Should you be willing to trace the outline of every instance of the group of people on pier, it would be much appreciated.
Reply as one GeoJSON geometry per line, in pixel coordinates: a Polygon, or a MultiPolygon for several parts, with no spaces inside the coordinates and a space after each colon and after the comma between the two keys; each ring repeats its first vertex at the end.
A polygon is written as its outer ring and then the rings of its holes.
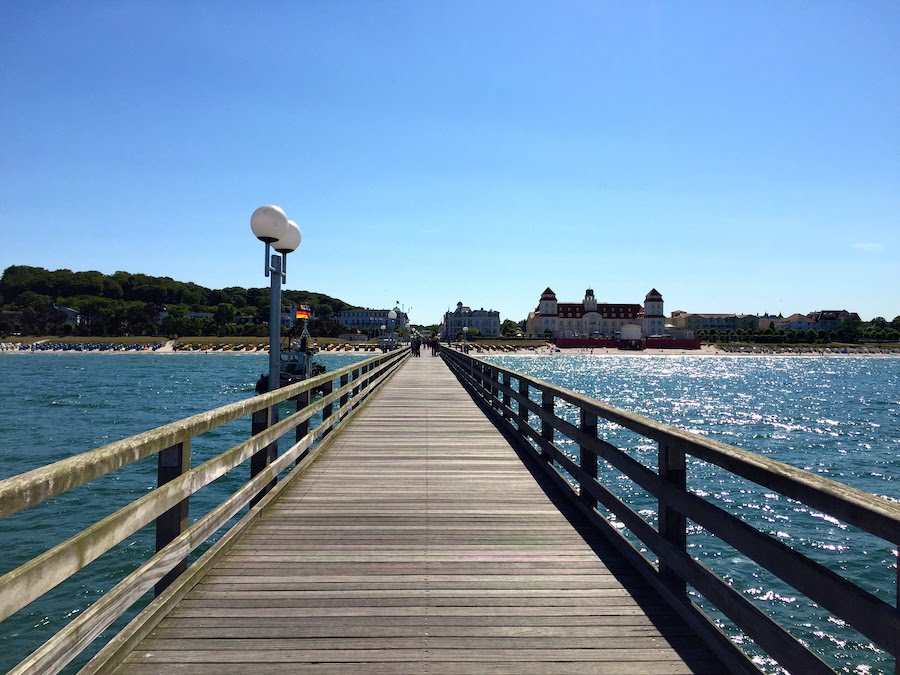
{"type": "MultiPolygon", "coordinates": [[[[421,355],[422,340],[418,337],[414,337],[410,344],[413,357],[420,357],[421,355]]],[[[431,349],[432,356],[438,356],[439,342],[436,338],[431,337],[425,343],[426,346],[431,349]]]]}

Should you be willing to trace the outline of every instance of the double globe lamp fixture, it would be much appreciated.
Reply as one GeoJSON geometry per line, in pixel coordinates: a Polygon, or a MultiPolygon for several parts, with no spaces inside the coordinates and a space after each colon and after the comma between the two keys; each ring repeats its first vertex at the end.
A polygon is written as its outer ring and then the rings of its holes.
{"type": "MultiPolygon", "coordinates": [[[[253,234],[265,244],[265,276],[271,277],[269,332],[270,347],[269,352],[269,365],[268,390],[273,391],[280,386],[280,365],[281,283],[286,281],[286,265],[287,255],[297,249],[301,242],[301,232],[297,224],[289,219],[280,207],[272,205],[265,205],[257,208],[251,216],[250,223],[253,234]],[[271,247],[281,255],[270,254],[271,247]]],[[[273,419],[277,421],[277,407],[273,412],[273,419]]]]}
{"type": "Polygon", "coordinates": [[[285,213],[280,207],[272,205],[265,205],[257,208],[251,216],[251,229],[254,235],[266,245],[265,254],[265,276],[269,276],[270,272],[274,272],[269,261],[270,247],[275,249],[281,256],[281,269],[282,281],[286,281],[286,255],[299,247],[302,238],[300,229],[294,221],[288,219],[285,213]]]}

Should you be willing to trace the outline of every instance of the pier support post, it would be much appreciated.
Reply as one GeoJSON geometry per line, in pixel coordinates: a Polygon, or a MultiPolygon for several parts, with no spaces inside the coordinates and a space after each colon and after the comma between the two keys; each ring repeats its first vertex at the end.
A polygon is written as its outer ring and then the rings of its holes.
{"type": "MultiPolygon", "coordinates": [[[[326,419],[332,415],[334,408],[334,402],[329,402],[323,407],[322,414],[322,423],[324,424],[326,419]]],[[[333,391],[333,380],[330,380],[322,386],[323,396],[326,397],[330,395],[333,391]]],[[[324,430],[323,437],[332,431],[330,426],[324,430]]]]}
{"type": "MultiPolygon", "coordinates": [[[[189,526],[189,499],[186,498],[159,516],[155,521],[156,532],[155,551],[159,551],[182,533],[189,526]]],[[[190,469],[190,439],[166,448],[158,453],[158,488],[181,475],[190,469]]],[[[185,557],[161,579],[154,587],[154,595],[158,596],[182,573],[187,569],[187,561],[185,557]]]]}
{"type": "MultiPolygon", "coordinates": [[[[510,395],[508,391],[504,391],[502,396],[503,408],[503,416],[506,420],[511,418],[510,404],[510,395]]],[[[508,390],[511,386],[511,375],[507,372],[503,372],[503,384],[508,390]]]]}
{"type": "Polygon", "coordinates": [[[502,409],[499,399],[498,374],[497,369],[493,366],[488,365],[486,368],[486,372],[489,378],[489,383],[491,399],[490,405],[494,409],[498,411],[502,409]]]}
{"type": "MultiPolygon", "coordinates": [[[[277,456],[277,442],[273,442],[250,457],[250,478],[252,479],[264,470],[277,456]]],[[[251,436],[262,432],[270,426],[269,418],[271,411],[277,411],[277,406],[253,412],[251,426],[251,436]]],[[[249,507],[253,506],[276,485],[276,480],[273,479],[256,495],[249,502],[249,507]]],[[[272,423],[277,422],[277,417],[272,423]]]]}
{"type": "MultiPolygon", "coordinates": [[[[295,442],[299,442],[309,433],[309,420],[307,419],[299,424],[295,430],[295,442]]],[[[309,405],[310,397],[310,393],[308,390],[299,394],[296,398],[296,410],[299,412],[309,405]]],[[[302,453],[295,461],[295,466],[300,463],[305,456],[306,453],[302,453]]]]}
{"type": "MultiPolygon", "coordinates": [[[[681,491],[686,491],[686,459],[683,451],[670,448],[660,442],[658,454],[658,466],[660,478],[681,491]]],[[[658,504],[658,531],[665,540],[682,551],[686,551],[687,546],[686,537],[686,517],[660,500],[658,504]]],[[[685,581],[676,575],[661,558],[659,564],[659,575],[664,584],[677,596],[687,601],[687,590],[685,581]]]]}
{"type": "MultiPolygon", "coordinates": [[[[346,387],[349,383],[349,375],[345,374],[340,377],[340,387],[342,388],[346,387]]],[[[340,398],[340,407],[342,408],[348,404],[349,398],[349,392],[344,394],[340,398]]],[[[344,412],[341,416],[342,420],[346,414],[344,412]]]]}
{"type": "MultiPolygon", "coordinates": [[[[598,457],[581,445],[580,450],[580,466],[584,474],[584,481],[595,481],[598,477],[598,457]]],[[[598,418],[596,413],[580,409],[580,430],[586,434],[589,434],[596,438],[598,429],[598,418]]],[[[597,499],[585,489],[583,483],[580,490],[580,499],[584,505],[593,510],[596,506],[597,499]]]]}
{"type": "MultiPolygon", "coordinates": [[[[542,390],[542,400],[541,407],[550,414],[554,414],[555,402],[555,398],[552,392],[546,390],[542,390]]],[[[552,444],[554,437],[554,428],[550,422],[543,420],[541,422],[541,436],[548,443],[552,444]]],[[[541,455],[544,460],[549,463],[553,461],[550,455],[546,450],[542,449],[541,455]]]]}
{"type": "Polygon", "coordinates": [[[359,402],[360,386],[360,381],[361,373],[360,369],[355,369],[352,373],[352,379],[354,386],[352,389],[352,395],[354,402],[354,408],[358,406],[359,402]]]}
{"type": "Polygon", "coordinates": [[[518,426],[520,433],[524,434],[523,429],[528,426],[529,420],[529,411],[525,404],[521,401],[529,399],[529,386],[527,382],[520,378],[518,382],[518,390],[520,398],[518,402],[518,409],[517,413],[518,421],[518,426]]]}

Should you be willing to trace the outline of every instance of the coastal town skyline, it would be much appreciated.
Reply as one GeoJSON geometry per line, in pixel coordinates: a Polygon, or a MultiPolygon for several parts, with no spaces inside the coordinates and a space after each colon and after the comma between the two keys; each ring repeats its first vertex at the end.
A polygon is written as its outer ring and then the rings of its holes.
{"type": "MultiPolygon", "coordinates": [[[[803,332],[835,329],[845,318],[879,327],[900,322],[900,315],[863,318],[857,312],[844,309],[824,309],[786,314],[725,312],[715,313],[678,309],[664,310],[664,299],[657,289],[650,289],[642,302],[611,303],[597,298],[592,288],[585,289],[583,300],[564,299],[560,303],[554,291],[547,286],[534,309],[524,319],[501,315],[497,310],[471,307],[458,300],[454,310],[445,312],[439,321],[412,321],[409,311],[399,300],[381,307],[366,307],[306,289],[282,298],[281,323],[288,329],[301,314],[316,320],[324,302],[323,316],[352,331],[376,329],[394,315],[399,325],[436,326],[445,333],[452,324],[458,331],[466,326],[485,336],[501,336],[501,324],[514,323],[521,334],[560,337],[585,337],[597,335],[617,335],[626,328],[629,332],[639,325],[642,336],[683,335],[703,329],[732,330],[778,329],[803,332]]],[[[25,323],[44,326],[38,331],[46,333],[51,324],[60,329],[65,322],[74,327],[92,324],[104,314],[128,322],[139,319],[145,330],[164,329],[163,319],[172,316],[215,320],[220,324],[238,327],[261,322],[262,309],[254,304],[264,300],[268,317],[268,287],[211,289],[173,279],[121,272],[108,276],[96,271],[49,270],[30,266],[10,266],[0,276],[0,333],[28,330],[22,322],[26,306],[31,318],[25,323]],[[103,306],[106,314],[97,312],[103,306]]]]}
{"type": "Polygon", "coordinates": [[[888,2],[787,5],[499,2],[455,6],[412,2],[242,5],[81,3],[70,5],[6,4],[0,7],[2,76],[0,191],[0,269],[15,265],[160,275],[212,288],[264,286],[262,248],[250,232],[249,216],[260,204],[279,204],[300,227],[304,239],[290,262],[285,288],[316,291],[367,307],[405,306],[413,323],[432,324],[459,301],[521,321],[548,284],[563,298],[577,299],[589,287],[601,302],[635,302],[655,286],[671,308],[692,312],[788,315],[824,309],[847,309],[867,319],[900,315],[895,273],[900,267],[900,156],[900,59],[893,28],[900,23],[900,5],[888,2]]]}

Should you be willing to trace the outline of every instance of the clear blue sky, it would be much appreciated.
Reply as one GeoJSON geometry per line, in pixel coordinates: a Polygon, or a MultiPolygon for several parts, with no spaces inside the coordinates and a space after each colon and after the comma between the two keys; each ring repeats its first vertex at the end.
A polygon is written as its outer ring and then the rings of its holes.
{"type": "Polygon", "coordinates": [[[501,311],[501,318],[523,319],[550,285],[562,301],[578,301],[589,286],[603,302],[641,302],[651,286],[661,291],[669,311],[773,313],[847,308],[867,319],[900,315],[900,2],[892,1],[619,2],[561,0],[256,2],[135,0],[121,2],[9,0],[0,4],[0,269],[13,264],[168,276],[214,288],[264,286],[262,248],[249,231],[249,216],[258,204],[277,203],[302,227],[303,244],[289,260],[287,288],[322,292],[362,306],[381,308],[400,300],[416,323],[432,323],[457,302],[501,311]]]}

